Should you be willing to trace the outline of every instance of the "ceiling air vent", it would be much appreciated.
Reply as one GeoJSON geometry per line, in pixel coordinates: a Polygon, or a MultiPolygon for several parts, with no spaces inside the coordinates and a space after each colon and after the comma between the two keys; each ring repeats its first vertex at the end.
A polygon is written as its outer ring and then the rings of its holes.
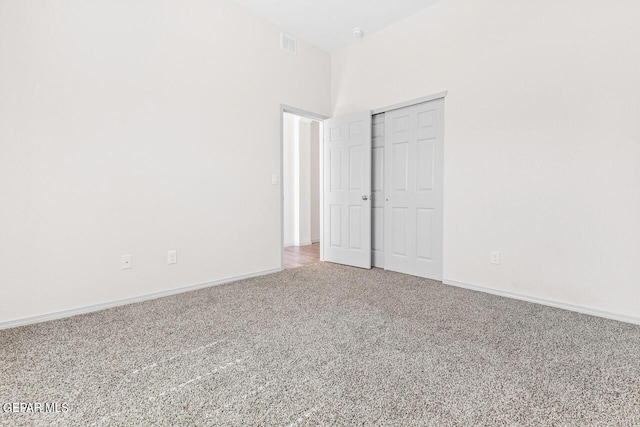
{"type": "Polygon", "coordinates": [[[280,35],[280,44],[281,48],[293,54],[296,54],[297,48],[297,44],[296,39],[282,33],[280,35]]]}

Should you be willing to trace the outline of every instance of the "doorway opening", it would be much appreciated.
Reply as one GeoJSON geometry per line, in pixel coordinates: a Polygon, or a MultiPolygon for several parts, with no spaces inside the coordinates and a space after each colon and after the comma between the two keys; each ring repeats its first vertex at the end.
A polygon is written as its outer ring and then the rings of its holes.
{"type": "Polygon", "coordinates": [[[320,262],[321,230],[321,152],[323,133],[322,119],[318,116],[283,108],[282,115],[282,174],[283,262],[283,268],[294,268],[320,262]]]}

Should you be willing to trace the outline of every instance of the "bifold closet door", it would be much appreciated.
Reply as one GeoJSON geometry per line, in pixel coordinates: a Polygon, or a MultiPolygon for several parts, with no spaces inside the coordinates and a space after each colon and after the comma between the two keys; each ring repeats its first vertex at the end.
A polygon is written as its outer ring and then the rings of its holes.
{"type": "Polygon", "coordinates": [[[332,118],[324,121],[323,168],[323,237],[322,242],[325,261],[371,269],[371,112],[367,111],[349,116],[332,118]]]}
{"type": "Polygon", "coordinates": [[[443,164],[444,160],[443,131],[444,99],[432,101],[386,112],[385,117],[385,176],[384,261],[385,269],[438,280],[442,280],[443,223],[443,164]]]}

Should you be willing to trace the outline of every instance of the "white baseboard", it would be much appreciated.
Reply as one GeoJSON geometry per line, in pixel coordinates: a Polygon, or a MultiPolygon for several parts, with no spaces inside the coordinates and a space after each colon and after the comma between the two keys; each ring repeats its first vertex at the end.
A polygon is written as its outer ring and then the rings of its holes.
{"type": "Polygon", "coordinates": [[[544,305],[548,306],[586,314],[620,321],[633,324],[640,325],[640,318],[596,309],[588,307],[545,299],[517,293],[493,289],[485,286],[473,285],[446,279],[442,283],[449,285],[500,296],[544,305]]]}
{"type": "Polygon", "coordinates": [[[287,247],[294,247],[292,246],[298,247],[311,245],[311,244],[319,242],[320,241],[309,241],[307,242],[303,242],[285,243],[284,245],[285,249],[287,247]]]}
{"type": "Polygon", "coordinates": [[[320,241],[320,239],[312,239],[311,242],[312,244],[319,243],[320,241]]]}
{"type": "Polygon", "coordinates": [[[163,291],[146,294],[134,297],[66,310],[12,320],[0,322],[0,329],[5,329],[22,326],[79,315],[125,305],[163,297],[210,287],[224,284],[254,277],[257,277],[282,271],[281,267],[232,277],[225,278],[203,283],[181,287],[163,291]]]}

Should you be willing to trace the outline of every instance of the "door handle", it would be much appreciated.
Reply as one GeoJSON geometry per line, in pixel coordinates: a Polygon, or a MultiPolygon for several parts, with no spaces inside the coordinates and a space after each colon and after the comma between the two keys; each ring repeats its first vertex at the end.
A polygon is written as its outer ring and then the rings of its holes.
{"type": "Polygon", "coordinates": [[[363,195],[362,198],[362,200],[366,201],[369,200],[370,196],[368,195],[363,195]]]}

